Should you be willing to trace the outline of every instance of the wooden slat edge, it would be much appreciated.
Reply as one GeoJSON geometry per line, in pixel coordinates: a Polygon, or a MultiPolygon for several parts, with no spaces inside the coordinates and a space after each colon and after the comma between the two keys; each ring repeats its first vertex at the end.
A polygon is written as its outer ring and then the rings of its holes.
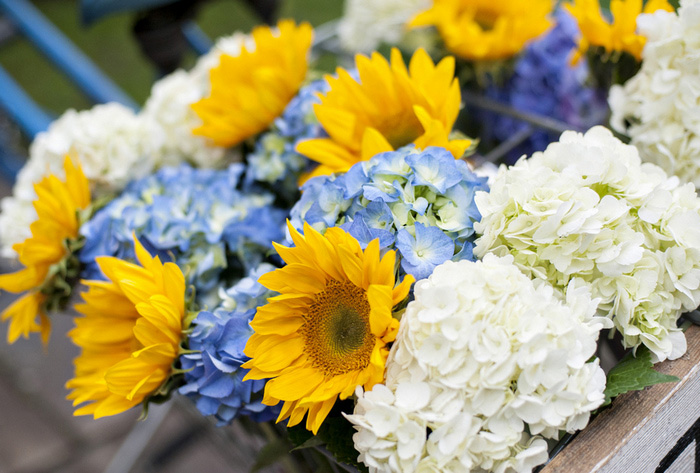
{"type": "MultiPolygon", "coordinates": [[[[632,392],[621,395],[613,401],[611,408],[604,410],[561,452],[543,469],[541,473],[561,473],[574,471],[584,473],[599,471],[607,464],[622,447],[629,442],[644,424],[693,378],[700,369],[700,326],[691,326],[686,332],[688,347],[686,354],[677,360],[660,363],[654,366],[660,372],[680,377],[679,383],[666,383],[653,386],[641,391],[632,392]]],[[[697,412],[687,413],[692,416],[697,416],[697,412]]]]}

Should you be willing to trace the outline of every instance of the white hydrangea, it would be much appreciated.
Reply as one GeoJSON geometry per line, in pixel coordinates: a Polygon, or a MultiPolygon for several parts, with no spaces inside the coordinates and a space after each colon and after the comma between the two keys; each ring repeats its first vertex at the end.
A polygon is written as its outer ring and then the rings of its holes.
{"type": "Polygon", "coordinates": [[[31,237],[30,226],[36,219],[37,215],[32,204],[32,200],[22,199],[14,197],[5,197],[0,202],[0,237],[2,244],[2,249],[1,256],[7,258],[16,258],[17,254],[12,248],[13,245],[31,237]]]}
{"type": "Polygon", "coordinates": [[[487,185],[491,186],[498,173],[498,166],[493,163],[488,161],[484,161],[474,168],[471,163],[468,162],[472,171],[478,176],[487,178],[487,185]]]}
{"type": "Polygon", "coordinates": [[[514,256],[515,264],[529,276],[545,279],[556,287],[564,288],[573,280],[579,280],[590,286],[593,297],[600,299],[599,312],[613,320],[627,347],[648,346],[656,360],[679,358],[686,350],[685,337],[677,327],[677,319],[682,312],[693,310],[700,304],[700,201],[692,184],[680,185],[677,177],[668,177],[660,167],[650,163],[641,163],[637,148],[622,143],[603,127],[594,127],[585,134],[566,132],[543,152],[536,153],[529,159],[521,159],[511,168],[501,167],[489,193],[477,193],[475,200],[483,219],[474,227],[479,236],[473,253],[479,257],[489,253],[514,256]]]}
{"type": "Polygon", "coordinates": [[[50,173],[63,178],[63,160],[66,153],[79,159],[85,174],[92,184],[93,197],[121,190],[129,181],[144,176],[160,166],[189,162],[198,167],[216,167],[237,159],[233,152],[211,144],[205,138],[191,134],[191,130],[201,123],[190,105],[209,93],[209,70],[218,65],[221,54],[238,55],[244,43],[249,49],[254,48],[251,37],[243,34],[235,34],[219,39],[210,52],[199,59],[195,67],[189,72],[179,70],[156,82],[142,112],[137,114],[128,108],[115,103],[100,105],[84,111],[69,110],[51,124],[47,131],[37,135],[29,150],[29,159],[18,175],[12,195],[1,200],[0,227],[0,254],[5,257],[15,257],[13,245],[31,236],[29,226],[37,217],[31,202],[37,197],[32,186],[50,173]]]}
{"type": "Polygon", "coordinates": [[[640,71],[622,86],[616,86],[611,89],[609,100],[612,112],[611,124],[617,130],[630,136],[632,142],[640,151],[642,159],[657,164],[670,174],[677,175],[685,182],[691,182],[700,187],[700,81],[700,2],[684,0],[677,14],[663,11],[641,16],[638,20],[639,29],[648,39],[642,54],[643,61],[640,71]]]}
{"type": "Polygon", "coordinates": [[[154,85],[142,113],[159,125],[166,138],[163,146],[160,150],[160,160],[163,165],[175,165],[184,161],[189,162],[198,167],[204,167],[208,168],[220,166],[226,160],[227,152],[225,148],[215,145],[205,137],[196,135],[192,131],[203,123],[192,109],[191,105],[200,100],[208,93],[209,83],[202,81],[198,75],[182,70],[178,70],[159,80],[154,85]]]}
{"type": "Polygon", "coordinates": [[[596,360],[589,362],[596,350],[599,331],[610,323],[608,319],[595,316],[596,304],[585,286],[572,282],[566,293],[566,303],[552,286],[540,280],[530,280],[512,264],[513,258],[488,255],[480,262],[447,262],[437,267],[430,277],[415,283],[415,300],[409,303],[387,363],[386,382],[365,393],[358,387],[355,413],[348,417],[358,430],[353,438],[360,460],[373,472],[411,472],[415,471],[466,472],[471,471],[526,472],[548,459],[546,438],[557,438],[561,430],[572,432],[586,426],[591,412],[604,401],[605,375],[596,360]]]}
{"type": "MultiPolygon", "coordinates": [[[[338,32],[341,45],[348,52],[370,53],[383,44],[396,45],[407,41],[408,30],[406,25],[410,19],[420,12],[429,8],[431,4],[431,0],[346,0],[344,12],[338,27],[338,32]]],[[[411,35],[421,34],[412,30],[411,35]]]]}
{"type": "Polygon", "coordinates": [[[221,55],[226,54],[234,57],[239,55],[244,46],[250,52],[255,51],[255,43],[251,35],[238,32],[232,35],[219,38],[209,52],[199,58],[191,73],[195,79],[201,81],[205,94],[209,94],[209,71],[219,65],[221,55]]]}
{"type": "Polygon", "coordinates": [[[69,155],[78,158],[85,174],[92,184],[93,190],[105,193],[119,190],[131,180],[145,175],[153,169],[157,162],[165,137],[159,127],[146,117],[135,114],[131,109],[116,103],[95,106],[89,110],[81,111],[69,110],[51,124],[48,130],[39,134],[30,146],[28,161],[18,175],[13,190],[13,196],[3,199],[0,219],[2,254],[6,256],[14,256],[11,246],[29,236],[29,224],[37,218],[31,203],[37,197],[32,186],[50,173],[64,178],[63,166],[64,156],[69,155]],[[25,212],[20,219],[16,218],[21,211],[25,212]]]}
{"type": "Polygon", "coordinates": [[[244,45],[249,51],[254,50],[255,44],[251,36],[239,33],[219,38],[208,53],[200,57],[191,71],[178,70],[155,83],[142,113],[159,125],[166,137],[164,146],[160,151],[160,158],[163,164],[178,164],[185,161],[199,167],[218,167],[225,163],[238,159],[232,151],[215,145],[207,138],[193,134],[192,130],[202,124],[201,120],[190,106],[210,93],[210,83],[209,76],[211,69],[218,66],[221,55],[226,54],[233,56],[239,55],[244,45]]]}
{"type": "Polygon", "coordinates": [[[62,178],[63,159],[67,153],[79,158],[84,173],[91,182],[107,190],[120,189],[131,180],[145,175],[153,169],[157,162],[157,152],[162,146],[165,138],[156,125],[148,119],[134,113],[131,109],[116,103],[110,103],[95,106],[91,109],[83,111],[69,110],[51,124],[48,130],[39,134],[30,146],[29,155],[30,167],[36,174],[28,171],[17,178],[19,183],[27,176],[33,183],[48,173],[58,174],[62,178]]]}

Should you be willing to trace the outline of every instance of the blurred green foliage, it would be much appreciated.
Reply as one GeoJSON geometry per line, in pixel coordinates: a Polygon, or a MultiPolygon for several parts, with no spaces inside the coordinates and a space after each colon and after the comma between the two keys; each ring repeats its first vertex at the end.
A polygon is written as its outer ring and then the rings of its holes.
{"type": "MultiPolygon", "coordinates": [[[[144,102],[156,77],[155,67],[142,55],[131,31],[135,15],[127,13],[109,16],[88,27],[83,26],[79,19],[79,0],[32,0],[35,5],[109,76],[140,104],[144,102]]],[[[86,109],[91,106],[89,100],[27,41],[19,36],[0,46],[0,63],[27,91],[38,102],[48,110],[58,115],[68,108],[86,109]]],[[[249,32],[258,20],[242,0],[212,0],[203,6],[198,19],[198,24],[212,39],[239,31],[249,32]]],[[[281,17],[308,21],[315,26],[341,16],[343,0],[282,0],[281,17]]],[[[191,54],[184,62],[185,67],[191,66],[196,58],[191,54]]],[[[326,59],[319,64],[326,69],[332,68],[332,62],[326,59]]],[[[607,7],[610,0],[601,0],[602,6],[607,7]]],[[[679,0],[670,0],[676,7],[679,0]]]]}
{"type": "MultiPolygon", "coordinates": [[[[111,78],[140,104],[144,102],[156,77],[156,70],[142,54],[136,41],[131,32],[135,16],[127,13],[109,16],[88,27],[83,26],[80,21],[78,0],[33,0],[34,4],[111,78]]],[[[12,76],[38,103],[57,115],[69,108],[83,109],[91,107],[89,100],[24,38],[20,35],[0,45],[0,63],[12,76]]],[[[249,32],[258,20],[241,0],[213,0],[203,6],[197,19],[198,24],[212,39],[238,31],[249,32]]],[[[305,20],[317,25],[341,16],[343,0],[282,0],[280,18],[293,18],[298,21],[305,20]]],[[[195,58],[193,54],[185,60],[185,66],[193,64],[195,58]]]]}

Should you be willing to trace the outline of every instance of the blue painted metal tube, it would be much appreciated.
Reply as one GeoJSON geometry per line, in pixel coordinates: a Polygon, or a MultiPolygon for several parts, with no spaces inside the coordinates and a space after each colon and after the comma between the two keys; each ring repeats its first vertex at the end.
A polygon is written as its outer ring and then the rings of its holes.
{"type": "Polygon", "coordinates": [[[213,47],[213,43],[209,37],[199,27],[194,21],[189,21],[183,25],[182,31],[191,48],[199,55],[205,55],[213,47]]]}
{"type": "Polygon", "coordinates": [[[100,70],[59,30],[50,22],[28,0],[0,0],[0,12],[4,13],[23,33],[44,54],[63,71],[93,100],[97,102],[108,102],[113,101],[121,103],[134,109],[138,108],[137,104],[128,96],[100,70]]]}
{"type": "Polygon", "coordinates": [[[19,125],[22,130],[28,137],[32,138],[38,133],[47,129],[49,125],[52,121],[52,117],[48,114],[31,99],[25,92],[7,73],[1,66],[0,69],[0,105],[15,122],[19,125]]]}
{"type": "Polygon", "coordinates": [[[9,180],[10,181],[14,181],[18,173],[24,164],[25,160],[13,154],[9,154],[5,152],[0,148],[0,175],[9,180]]]}

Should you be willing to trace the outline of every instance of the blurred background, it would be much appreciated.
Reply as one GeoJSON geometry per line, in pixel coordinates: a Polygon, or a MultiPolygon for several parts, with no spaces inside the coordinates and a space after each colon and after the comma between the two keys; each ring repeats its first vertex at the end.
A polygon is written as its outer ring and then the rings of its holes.
{"type": "MultiPolygon", "coordinates": [[[[108,11],[96,18],[84,18],[80,0],[32,0],[27,2],[34,6],[129,96],[139,105],[143,105],[153,83],[161,73],[155,63],[145,56],[134,31],[136,23],[146,15],[145,10],[128,9],[128,5],[167,3],[172,5],[173,0],[84,0],[82,5],[97,4],[121,4],[127,11],[108,11]]],[[[33,43],[26,38],[0,10],[0,66],[41,106],[57,117],[70,107],[79,110],[90,108],[92,104],[88,97],[44,56],[33,43]]],[[[261,16],[254,10],[253,5],[276,4],[276,17],[307,21],[316,26],[339,17],[342,12],[342,0],[182,0],[173,3],[191,5],[196,23],[211,40],[238,31],[248,33],[254,25],[262,23],[261,16]]],[[[180,66],[188,68],[194,64],[196,53],[187,47],[180,66]]],[[[16,0],[3,0],[11,6],[16,0]]],[[[332,68],[327,62],[321,67],[332,68]]]]}
{"type": "MultiPolygon", "coordinates": [[[[63,335],[73,326],[69,314],[54,318],[53,335],[48,346],[43,348],[37,336],[28,341],[21,339],[10,347],[5,342],[7,324],[0,324],[0,472],[4,473],[197,472],[297,471],[289,457],[274,466],[265,466],[289,446],[277,443],[257,454],[266,441],[243,433],[240,426],[217,428],[194,409],[186,399],[153,408],[146,422],[137,422],[138,410],[110,418],[96,420],[86,417],[73,417],[64,384],[72,375],[72,360],[79,352],[63,335]]],[[[160,18],[136,9],[106,12],[103,16],[87,17],[78,0],[35,0],[27,3],[34,7],[84,53],[138,105],[143,105],[153,83],[164,70],[146,56],[134,30],[142,30],[160,18]]],[[[70,107],[79,110],[90,108],[93,102],[47,59],[4,12],[0,9],[0,67],[17,83],[54,119],[70,107]]],[[[197,25],[211,40],[238,31],[246,32],[263,21],[253,7],[261,7],[265,0],[177,1],[186,10],[194,8],[193,17],[197,25]]],[[[341,16],[342,0],[279,0],[277,17],[308,21],[316,26],[341,16]]],[[[0,112],[0,137],[5,149],[20,157],[26,156],[29,139],[11,119],[0,112]]],[[[187,69],[194,63],[197,54],[190,48],[186,48],[180,64],[187,69]]],[[[0,176],[0,198],[11,194],[11,180],[0,176]]],[[[138,5],[138,0],[105,1],[124,9],[138,5]]],[[[0,308],[8,305],[15,297],[4,292],[0,297],[0,308]]],[[[0,260],[0,273],[15,270],[10,261],[0,260]]],[[[9,8],[21,6],[19,0],[1,0],[9,8]]],[[[326,59],[321,61],[321,68],[332,70],[333,62],[326,59]]],[[[275,432],[260,432],[270,438],[275,432]]]]}

